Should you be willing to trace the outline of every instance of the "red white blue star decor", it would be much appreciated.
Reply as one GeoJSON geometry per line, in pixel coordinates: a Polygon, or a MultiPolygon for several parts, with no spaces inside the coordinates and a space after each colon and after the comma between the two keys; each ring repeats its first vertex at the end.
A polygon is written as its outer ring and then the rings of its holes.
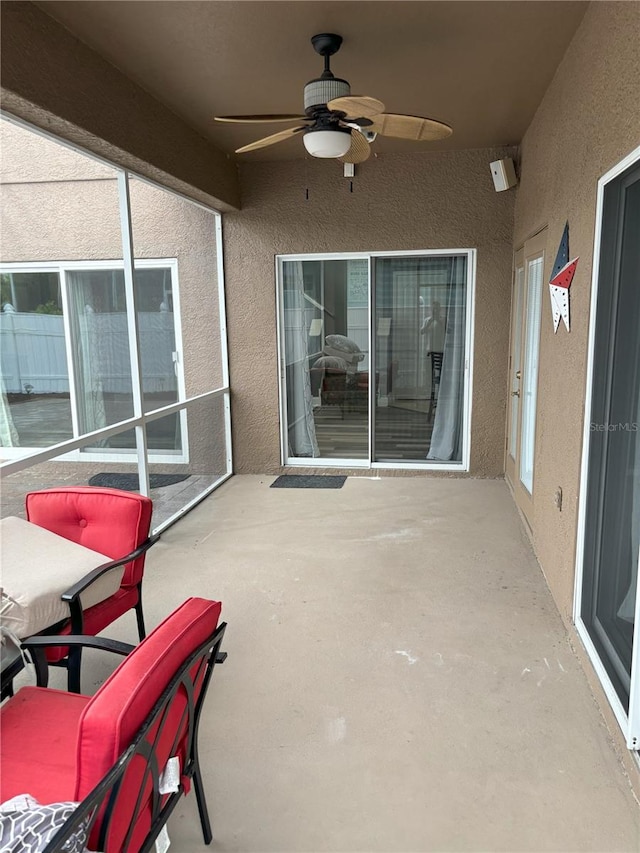
{"type": "Polygon", "coordinates": [[[570,330],[569,290],[574,276],[579,258],[577,257],[569,262],[569,226],[566,222],[549,285],[554,327],[554,334],[558,330],[560,319],[562,319],[568,332],[570,330]]]}

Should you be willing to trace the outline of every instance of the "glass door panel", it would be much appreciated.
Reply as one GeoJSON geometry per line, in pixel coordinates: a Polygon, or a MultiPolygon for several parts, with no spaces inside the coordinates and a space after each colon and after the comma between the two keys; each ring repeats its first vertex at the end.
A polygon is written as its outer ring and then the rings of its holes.
{"type": "Polygon", "coordinates": [[[381,257],[374,259],[376,352],[373,460],[383,462],[461,461],[464,411],[467,274],[467,257],[461,256],[381,257]]]}
{"type": "Polygon", "coordinates": [[[516,456],[520,403],[520,391],[522,364],[522,355],[521,351],[522,341],[522,316],[524,281],[524,270],[523,266],[517,266],[515,276],[513,324],[513,336],[511,366],[511,398],[508,448],[511,459],[515,460],[516,456]]]}
{"type": "Polygon", "coordinates": [[[594,351],[593,396],[590,425],[589,474],[587,485],[582,616],[587,629],[625,711],[629,710],[633,662],[633,646],[640,551],[640,334],[640,289],[640,253],[637,236],[640,231],[640,168],[636,168],[610,184],[605,192],[600,274],[594,351]]]}
{"type": "Polygon", "coordinates": [[[520,481],[531,495],[533,488],[533,480],[538,372],[543,268],[543,255],[527,260],[527,292],[525,322],[525,338],[524,361],[521,392],[522,400],[521,441],[520,454],[520,481]]]}
{"type": "Polygon", "coordinates": [[[369,315],[368,260],[364,259],[334,260],[284,260],[282,266],[284,357],[288,458],[313,457],[323,459],[368,459],[369,445],[368,389],[369,367],[368,337],[369,315]]]}

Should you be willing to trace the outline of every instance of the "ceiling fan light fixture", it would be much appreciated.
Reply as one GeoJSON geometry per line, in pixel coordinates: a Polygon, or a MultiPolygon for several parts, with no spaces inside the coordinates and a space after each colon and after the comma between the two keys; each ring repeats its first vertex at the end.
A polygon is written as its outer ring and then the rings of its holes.
{"type": "Polygon", "coordinates": [[[308,153],[312,156],[319,158],[337,158],[345,155],[349,150],[351,146],[351,131],[348,129],[337,128],[327,129],[315,129],[311,128],[304,133],[303,138],[304,145],[308,153]]]}

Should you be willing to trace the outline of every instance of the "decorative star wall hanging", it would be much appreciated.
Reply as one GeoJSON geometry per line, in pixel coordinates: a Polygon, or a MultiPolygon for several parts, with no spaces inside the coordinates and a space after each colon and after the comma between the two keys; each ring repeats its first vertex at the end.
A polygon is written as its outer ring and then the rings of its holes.
{"type": "Polygon", "coordinates": [[[569,262],[569,226],[567,221],[558,251],[549,285],[554,327],[554,334],[558,329],[561,317],[567,329],[570,332],[569,291],[576,269],[579,258],[577,257],[569,262]]]}

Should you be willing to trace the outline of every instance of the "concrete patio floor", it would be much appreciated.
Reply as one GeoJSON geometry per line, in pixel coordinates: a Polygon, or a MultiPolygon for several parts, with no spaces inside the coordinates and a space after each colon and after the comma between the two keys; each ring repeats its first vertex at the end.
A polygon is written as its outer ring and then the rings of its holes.
{"type": "MultiPolygon", "coordinates": [[[[236,476],[168,531],[149,554],[144,590],[148,626],[153,626],[190,594],[221,599],[225,605],[227,662],[216,670],[200,728],[201,758],[215,836],[209,849],[202,843],[194,794],[183,800],[168,826],[175,853],[204,851],[639,851],[640,811],[503,481],[411,478],[349,478],[341,490],[270,490],[271,476],[236,476]]],[[[87,656],[84,689],[92,692],[113,663],[87,656]]],[[[109,634],[134,640],[134,619],[128,614],[109,634]]]]}

